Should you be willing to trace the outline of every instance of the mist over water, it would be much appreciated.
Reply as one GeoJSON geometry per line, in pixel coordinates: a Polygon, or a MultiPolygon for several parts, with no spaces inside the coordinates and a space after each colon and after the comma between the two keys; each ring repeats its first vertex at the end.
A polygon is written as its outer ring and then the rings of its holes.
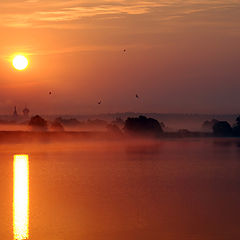
{"type": "Polygon", "coordinates": [[[0,223],[0,235],[2,239],[12,240],[12,212],[13,154],[29,153],[29,212],[29,239],[36,240],[44,239],[49,240],[69,239],[73,240],[84,239],[88,240],[123,239],[175,239],[184,240],[189,239],[210,240],[214,239],[235,240],[240,237],[240,210],[239,206],[240,198],[240,144],[239,140],[229,139],[182,139],[168,140],[159,140],[98,141],[87,141],[41,144],[4,144],[0,146],[1,155],[0,166],[1,170],[0,181],[1,200],[0,205],[1,216],[0,223]]]}

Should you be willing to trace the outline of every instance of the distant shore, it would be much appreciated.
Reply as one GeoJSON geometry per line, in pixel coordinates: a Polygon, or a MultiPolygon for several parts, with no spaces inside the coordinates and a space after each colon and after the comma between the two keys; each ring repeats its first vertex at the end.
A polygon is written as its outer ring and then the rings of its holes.
{"type": "Polygon", "coordinates": [[[48,131],[44,132],[24,131],[0,131],[0,143],[14,143],[39,142],[43,143],[54,142],[75,141],[92,140],[122,140],[132,138],[152,138],[156,139],[175,138],[203,138],[216,137],[212,133],[194,132],[181,133],[177,132],[165,132],[160,135],[162,136],[155,137],[140,135],[116,134],[110,132],[98,131],[82,131],[78,132],[70,131],[58,132],[48,131]]]}

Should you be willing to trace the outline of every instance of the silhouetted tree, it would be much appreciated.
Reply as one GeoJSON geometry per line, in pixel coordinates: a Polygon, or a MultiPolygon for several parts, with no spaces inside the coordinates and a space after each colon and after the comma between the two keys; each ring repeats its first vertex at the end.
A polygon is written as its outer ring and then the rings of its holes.
{"type": "Polygon", "coordinates": [[[233,135],[237,137],[240,137],[240,117],[239,115],[236,119],[236,123],[233,127],[233,135]]]}
{"type": "Polygon", "coordinates": [[[236,119],[237,125],[240,126],[240,117],[239,115],[236,119]]]}
{"type": "Polygon", "coordinates": [[[160,124],[157,120],[152,118],[148,118],[144,116],[140,116],[137,118],[128,118],[125,122],[124,130],[131,133],[153,135],[158,135],[163,132],[162,128],[160,124]]]}
{"type": "Polygon", "coordinates": [[[213,132],[215,136],[219,136],[224,137],[231,136],[233,132],[232,129],[232,128],[228,122],[226,121],[219,121],[215,123],[213,127],[213,132]]]}
{"type": "Polygon", "coordinates": [[[29,126],[33,127],[32,128],[32,130],[37,131],[47,131],[47,121],[38,115],[37,115],[35,116],[34,116],[30,119],[29,126]]]}
{"type": "Polygon", "coordinates": [[[203,130],[208,131],[212,130],[214,125],[214,124],[218,122],[218,120],[214,119],[213,119],[209,121],[208,120],[203,122],[202,127],[203,130]]]}

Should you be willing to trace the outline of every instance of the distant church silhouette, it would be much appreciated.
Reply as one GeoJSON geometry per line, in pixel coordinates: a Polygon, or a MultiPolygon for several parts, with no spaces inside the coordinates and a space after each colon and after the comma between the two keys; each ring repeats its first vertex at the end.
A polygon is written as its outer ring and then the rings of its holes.
{"type": "MultiPolygon", "coordinates": [[[[22,112],[23,112],[23,116],[24,118],[28,118],[29,116],[30,110],[26,107],[25,107],[22,112]]],[[[14,105],[13,117],[16,118],[20,117],[17,111],[17,107],[15,106],[14,105]]]]}
{"type": "Polygon", "coordinates": [[[26,106],[23,110],[23,116],[27,118],[29,117],[29,113],[30,111],[26,106]]]}
{"type": "Polygon", "coordinates": [[[17,109],[15,105],[14,108],[13,117],[17,118],[18,116],[17,109]]]}

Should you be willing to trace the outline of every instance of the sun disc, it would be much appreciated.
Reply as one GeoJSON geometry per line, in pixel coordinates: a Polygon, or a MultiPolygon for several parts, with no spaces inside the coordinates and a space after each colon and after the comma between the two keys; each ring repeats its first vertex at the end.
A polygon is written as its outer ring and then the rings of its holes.
{"type": "Polygon", "coordinates": [[[23,70],[27,68],[28,64],[28,61],[26,57],[22,55],[19,55],[15,56],[12,62],[13,65],[15,69],[19,70],[23,70]]]}

